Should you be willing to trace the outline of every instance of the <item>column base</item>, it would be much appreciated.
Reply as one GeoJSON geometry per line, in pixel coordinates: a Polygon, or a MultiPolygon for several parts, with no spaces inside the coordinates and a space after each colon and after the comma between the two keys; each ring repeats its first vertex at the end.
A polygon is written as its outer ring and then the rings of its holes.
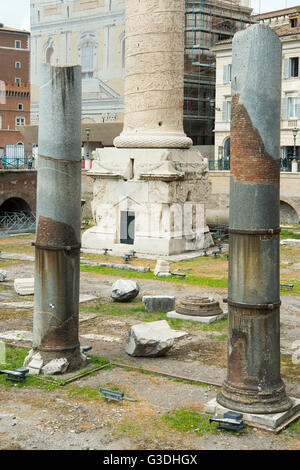
{"type": "Polygon", "coordinates": [[[225,380],[222,391],[217,396],[217,401],[219,404],[232,410],[243,412],[261,414],[270,414],[283,412],[292,407],[292,402],[289,397],[286,396],[285,387],[283,383],[276,388],[260,391],[256,387],[252,389],[239,388],[230,384],[225,380]]]}
{"type": "MultiPolygon", "coordinates": [[[[288,399],[291,401],[291,407],[287,411],[271,414],[267,414],[243,413],[243,420],[247,425],[258,428],[277,433],[283,429],[298,418],[300,414],[300,399],[294,398],[292,397],[288,399]]],[[[215,398],[214,399],[205,404],[204,411],[205,413],[211,416],[223,417],[225,412],[232,411],[234,410],[231,408],[225,407],[219,404],[215,398]]]]}

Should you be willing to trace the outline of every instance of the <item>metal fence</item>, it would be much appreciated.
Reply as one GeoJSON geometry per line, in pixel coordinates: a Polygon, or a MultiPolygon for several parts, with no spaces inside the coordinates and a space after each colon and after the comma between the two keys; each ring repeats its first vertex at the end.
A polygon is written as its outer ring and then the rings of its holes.
{"type": "MultiPolygon", "coordinates": [[[[218,160],[209,160],[209,171],[229,171],[230,169],[230,160],[226,160],[220,159],[218,160]]],[[[283,172],[292,172],[292,164],[291,160],[285,159],[280,159],[280,171],[283,172]]],[[[296,171],[300,172],[300,160],[296,163],[298,163],[298,170],[296,171]]]]}
{"type": "Polygon", "coordinates": [[[35,215],[31,212],[21,211],[17,211],[13,212],[5,212],[0,215],[0,237],[4,237],[10,234],[19,233],[31,233],[35,232],[36,228],[36,219],[35,215]]]}
{"type": "Polygon", "coordinates": [[[35,160],[33,157],[29,156],[9,156],[5,155],[0,158],[0,168],[5,170],[24,169],[35,169],[35,160]]]}

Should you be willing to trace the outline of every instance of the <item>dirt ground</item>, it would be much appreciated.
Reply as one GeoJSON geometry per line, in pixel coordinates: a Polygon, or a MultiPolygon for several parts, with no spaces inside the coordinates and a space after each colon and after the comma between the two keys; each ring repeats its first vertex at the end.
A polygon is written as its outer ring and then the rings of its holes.
{"type": "MultiPolygon", "coordinates": [[[[171,425],[167,418],[176,409],[191,409],[203,415],[204,405],[215,396],[226,375],[227,357],[226,325],[224,321],[205,327],[187,322],[177,328],[188,334],[177,341],[167,356],[158,358],[134,358],[127,355],[124,346],[124,339],[130,327],[143,320],[141,297],[148,294],[160,294],[175,295],[177,300],[189,294],[212,294],[226,311],[226,306],[222,301],[227,295],[227,289],[197,286],[139,278],[140,296],[131,304],[123,307],[112,305],[110,298],[111,286],[117,277],[91,272],[81,272],[81,294],[96,295],[97,300],[80,305],[80,344],[92,346],[91,356],[100,356],[110,361],[139,368],[139,370],[121,367],[106,368],[64,386],[51,389],[28,386],[8,386],[0,382],[0,449],[53,450],[71,449],[116,450],[156,450],[179,449],[218,450],[224,449],[257,450],[300,450],[299,424],[288,428],[276,435],[263,430],[247,426],[240,436],[231,432],[217,431],[214,427],[182,429],[171,425]],[[101,387],[120,390],[129,398],[134,399],[108,403],[96,391],[101,387]],[[177,381],[161,376],[142,373],[140,368],[183,377],[200,382],[177,381]],[[213,382],[216,386],[200,384],[201,382],[213,382]],[[92,340],[90,334],[102,336],[92,340]]],[[[0,268],[5,269],[8,275],[7,280],[0,284],[0,332],[19,330],[31,332],[33,324],[32,296],[23,298],[17,295],[13,288],[13,282],[16,277],[33,277],[34,265],[32,261],[0,259],[0,268]],[[12,302],[29,302],[24,308],[13,309],[3,305],[12,302]]],[[[300,297],[286,292],[282,297],[281,330],[282,376],[289,395],[300,398],[300,382],[299,365],[295,365],[291,359],[294,342],[300,339],[300,297]]],[[[285,252],[283,262],[295,262],[295,252],[285,252]]],[[[0,242],[0,249],[11,249],[12,240],[0,242]]],[[[14,341],[15,346],[30,347],[30,341],[14,341]]],[[[30,253],[27,248],[14,251],[30,253]]],[[[65,374],[64,378],[68,378],[73,374],[65,374]]],[[[293,276],[300,278],[299,271],[293,276]]],[[[25,239],[28,246],[30,237],[25,239]]]]}

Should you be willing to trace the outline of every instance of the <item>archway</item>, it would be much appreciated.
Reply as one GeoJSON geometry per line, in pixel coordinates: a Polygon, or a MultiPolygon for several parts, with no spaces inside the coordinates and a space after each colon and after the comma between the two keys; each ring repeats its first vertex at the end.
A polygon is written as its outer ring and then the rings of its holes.
{"type": "Polygon", "coordinates": [[[31,209],[28,203],[23,199],[16,197],[14,198],[10,198],[3,202],[1,206],[0,207],[0,215],[3,215],[4,213],[15,212],[20,212],[31,213],[31,209]]]}
{"type": "Polygon", "coordinates": [[[280,222],[283,223],[298,223],[300,222],[298,213],[297,212],[291,205],[283,201],[280,201],[280,222]]]}
{"type": "Polygon", "coordinates": [[[4,201],[0,207],[0,236],[6,236],[6,234],[17,233],[34,232],[36,223],[35,216],[32,212],[30,206],[24,199],[16,197],[8,199],[4,201]]]}

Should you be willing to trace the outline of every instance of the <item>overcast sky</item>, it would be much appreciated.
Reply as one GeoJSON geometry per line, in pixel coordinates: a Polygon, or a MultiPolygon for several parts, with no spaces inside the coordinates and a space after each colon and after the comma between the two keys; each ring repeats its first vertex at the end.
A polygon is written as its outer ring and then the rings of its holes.
{"type": "MultiPolygon", "coordinates": [[[[0,0],[0,22],[4,23],[6,26],[29,30],[30,28],[30,0],[0,0]]],[[[256,13],[271,11],[293,6],[300,5],[300,0],[250,0],[250,5],[256,13]]]]}

